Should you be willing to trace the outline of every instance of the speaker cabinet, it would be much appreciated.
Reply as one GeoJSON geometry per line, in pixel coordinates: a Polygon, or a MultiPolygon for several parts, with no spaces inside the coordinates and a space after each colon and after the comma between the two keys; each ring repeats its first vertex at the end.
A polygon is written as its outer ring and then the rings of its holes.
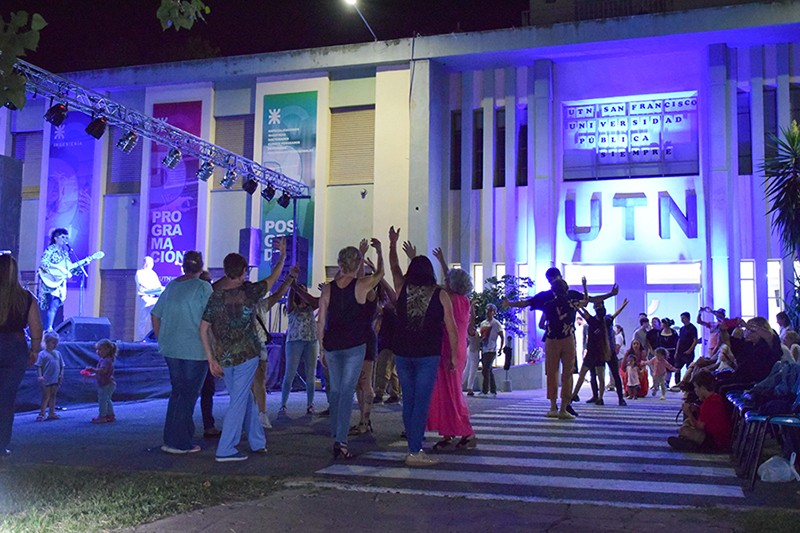
{"type": "Polygon", "coordinates": [[[80,342],[97,341],[104,338],[110,338],[111,326],[110,321],[105,317],[72,317],[57,326],[55,330],[59,335],[61,341],[72,342],[80,342]]]}

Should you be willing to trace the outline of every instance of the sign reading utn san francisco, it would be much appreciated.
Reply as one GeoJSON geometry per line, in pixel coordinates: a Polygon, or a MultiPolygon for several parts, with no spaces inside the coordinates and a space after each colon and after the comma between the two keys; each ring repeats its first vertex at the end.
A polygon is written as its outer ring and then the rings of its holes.
{"type": "Polygon", "coordinates": [[[665,176],[690,176],[699,174],[697,93],[693,91],[643,95],[563,102],[563,175],[565,180],[610,178],[665,176]]]}

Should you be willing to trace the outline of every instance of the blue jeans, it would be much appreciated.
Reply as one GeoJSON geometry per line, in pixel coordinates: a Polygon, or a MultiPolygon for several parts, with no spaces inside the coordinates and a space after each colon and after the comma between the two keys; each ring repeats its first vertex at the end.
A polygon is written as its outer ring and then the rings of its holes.
{"type": "Polygon", "coordinates": [[[208,362],[204,360],[189,360],[170,357],[165,357],[170,376],[171,388],[163,431],[163,438],[164,444],[170,447],[182,450],[192,449],[192,440],[195,429],[193,418],[194,409],[202,386],[208,371],[208,362]]]}
{"type": "Polygon", "coordinates": [[[14,405],[18,389],[28,365],[28,346],[24,335],[10,334],[0,334],[0,455],[8,446],[11,438],[14,415],[14,405]]]}
{"type": "Polygon", "coordinates": [[[422,448],[422,443],[433,389],[441,356],[408,357],[395,354],[395,362],[401,386],[403,397],[403,421],[407,437],[409,453],[418,453],[422,448]]]}
{"type": "Polygon", "coordinates": [[[308,341],[297,340],[286,342],[286,356],[285,373],[283,378],[281,396],[281,406],[285,406],[301,359],[304,361],[307,401],[307,405],[312,406],[314,397],[317,345],[316,341],[308,341]]]}
{"type": "Polygon", "coordinates": [[[113,416],[114,412],[112,400],[112,396],[116,388],[116,383],[113,382],[103,386],[98,386],[99,417],[102,418],[110,415],[113,416]]]}
{"type": "Polygon", "coordinates": [[[246,424],[248,440],[251,450],[258,450],[266,447],[266,442],[264,430],[257,417],[258,412],[251,389],[254,375],[260,359],[256,356],[238,365],[223,367],[223,378],[230,397],[228,410],[224,418],[221,437],[216,452],[216,457],[224,457],[234,455],[239,452],[236,447],[241,439],[243,422],[246,424]]]}
{"type": "Polygon", "coordinates": [[[350,424],[350,420],[353,404],[353,397],[361,370],[366,351],[366,343],[358,346],[342,350],[326,351],[325,354],[330,377],[328,385],[329,389],[330,422],[331,430],[336,442],[346,443],[350,424]]]}

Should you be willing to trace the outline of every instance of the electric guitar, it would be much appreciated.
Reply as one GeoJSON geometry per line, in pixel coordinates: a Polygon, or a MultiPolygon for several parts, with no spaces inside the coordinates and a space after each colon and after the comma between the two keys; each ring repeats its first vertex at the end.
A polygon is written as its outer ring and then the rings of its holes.
{"type": "Polygon", "coordinates": [[[38,273],[42,286],[42,292],[45,294],[50,294],[64,302],[66,295],[66,280],[76,274],[78,269],[96,259],[102,259],[105,255],[103,251],[99,251],[77,262],[73,263],[67,259],[62,262],[39,267],[38,273]]]}

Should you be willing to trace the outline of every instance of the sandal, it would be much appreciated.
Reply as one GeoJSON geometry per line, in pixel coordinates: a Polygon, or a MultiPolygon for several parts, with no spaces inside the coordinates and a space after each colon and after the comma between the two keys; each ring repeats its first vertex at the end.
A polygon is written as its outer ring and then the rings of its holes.
{"type": "Polygon", "coordinates": [[[455,437],[451,436],[446,436],[433,445],[432,450],[435,451],[441,451],[451,446],[455,437]]]}
{"type": "Polygon", "coordinates": [[[47,418],[47,420],[58,420],[62,418],[58,415],[54,413],[52,414],[50,414],[47,418]]]}
{"type": "Polygon", "coordinates": [[[348,451],[348,447],[346,443],[341,443],[335,442],[333,448],[334,460],[342,459],[343,460],[347,460],[352,458],[355,456],[350,452],[348,451]]]}
{"type": "Polygon", "coordinates": [[[45,416],[43,415],[38,415],[35,420],[37,422],[41,422],[45,420],[45,416]]]}
{"type": "Polygon", "coordinates": [[[475,449],[477,445],[477,437],[473,434],[471,435],[462,437],[456,447],[460,449],[475,449]]]}

